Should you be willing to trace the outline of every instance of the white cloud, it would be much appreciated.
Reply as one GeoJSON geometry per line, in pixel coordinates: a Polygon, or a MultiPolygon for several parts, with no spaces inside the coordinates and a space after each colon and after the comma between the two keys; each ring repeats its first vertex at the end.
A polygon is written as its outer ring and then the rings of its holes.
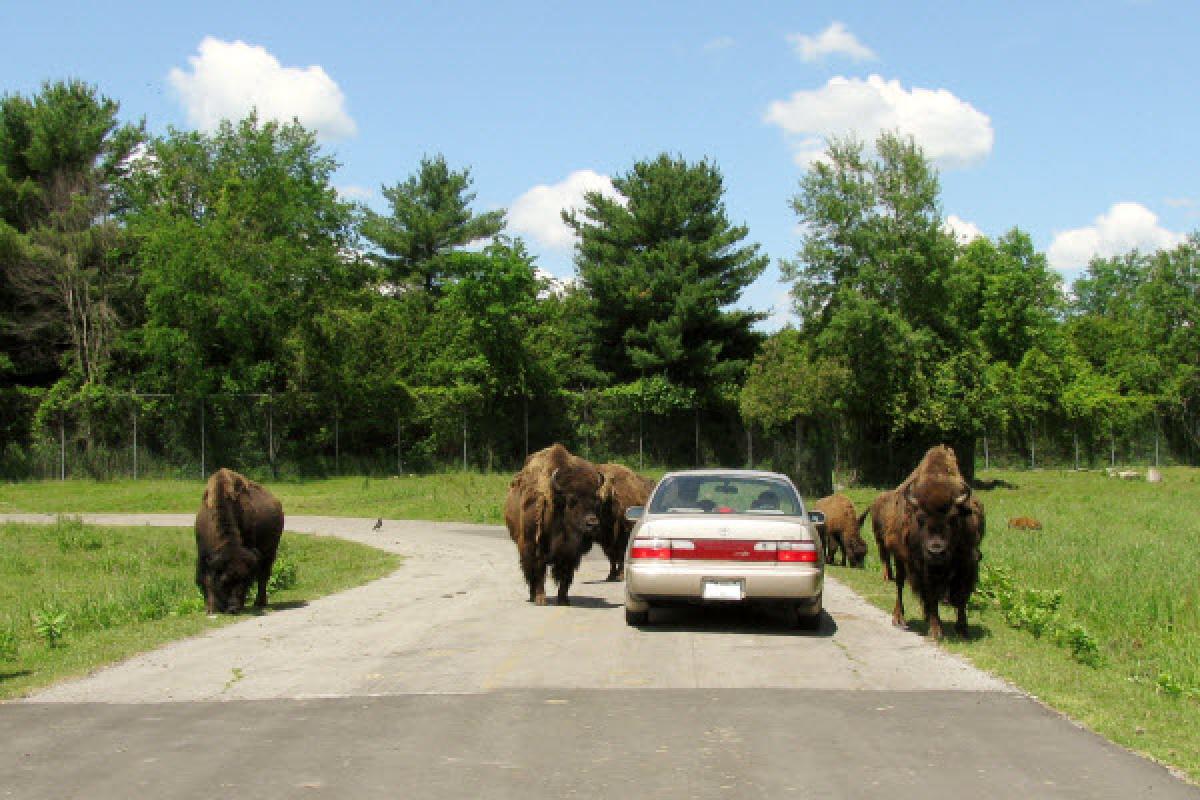
{"type": "Polygon", "coordinates": [[[369,200],[375,196],[374,190],[370,188],[352,184],[350,185],[343,185],[335,187],[340,198],[345,201],[369,200]]]}
{"type": "Polygon", "coordinates": [[[1132,202],[1115,203],[1107,213],[1097,216],[1092,225],[1056,233],[1047,251],[1047,259],[1052,268],[1062,271],[1083,268],[1094,257],[1111,257],[1124,254],[1134,250],[1153,251],[1175,247],[1183,242],[1186,237],[1161,227],[1155,214],[1140,204],[1132,202]]]}
{"type": "Polygon", "coordinates": [[[797,163],[806,167],[822,155],[827,138],[853,135],[871,145],[882,131],[893,130],[913,137],[933,162],[943,168],[963,167],[982,160],[990,153],[994,142],[994,134],[989,117],[945,89],[904,88],[897,80],[887,81],[877,75],[871,75],[866,80],[836,76],[819,89],[796,91],[789,99],[774,101],[768,107],[764,121],[780,127],[793,138],[797,163]]]}
{"type": "Polygon", "coordinates": [[[706,42],[703,46],[703,51],[710,52],[725,50],[734,46],[735,40],[729,36],[721,36],[706,42]]]}
{"type": "Polygon", "coordinates": [[[829,55],[845,55],[856,61],[876,60],[877,56],[870,48],[862,44],[853,34],[848,31],[843,23],[835,21],[822,32],[814,36],[802,34],[788,34],[787,39],[804,62],[818,61],[829,55]]]}
{"type": "Polygon", "coordinates": [[[190,69],[171,68],[167,78],[184,106],[190,122],[202,130],[214,130],[223,119],[241,120],[255,107],[261,119],[290,122],[294,117],[324,140],[344,138],[356,134],[356,125],[345,110],[345,98],[340,88],[320,66],[285,67],[264,48],[240,41],[228,42],[206,36],[200,43],[197,54],[188,58],[190,69]]]}
{"type": "Polygon", "coordinates": [[[508,210],[508,227],[514,232],[525,236],[541,246],[550,249],[566,249],[572,247],[575,241],[574,233],[561,219],[561,210],[582,207],[584,192],[595,191],[612,198],[620,198],[608,176],[586,169],[573,172],[562,182],[551,185],[542,184],[533,187],[516,199],[508,210]]]}
{"type": "Polygon", "coordinates": [[[978,238],[982,238],[984,234],[978,226],[955,215],[951,214],[946,217],[944,221],[945,228],[949,230],[955,237],[959,243],[965,245],[978,238]]]}

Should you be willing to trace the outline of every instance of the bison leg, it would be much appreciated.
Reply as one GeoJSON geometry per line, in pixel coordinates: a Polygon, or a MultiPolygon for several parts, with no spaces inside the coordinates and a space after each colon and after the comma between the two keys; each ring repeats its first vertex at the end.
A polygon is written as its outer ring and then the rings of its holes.
{"type": "Polygon", "coordinates": [[[846,567],[847,563],[847,546],[844,533],[838,533],[835,538],[835,546],[840,549],[840,566],[846,567]]]}
{"type": "Polygon", "coordinates": [[[533,565],[529,579],[530,589],[530,600],[540,606],[547,605],[545,588],[546,570],[545,564],[539,560],[533,565]]]}
{"type": "Polygon", "coordinates": [[[906,628],[903,603],[903,593],[905,582],[905,568],[903,562],[897,559],[896,564],[896,586],[897,592],[892,621],[894,626],[900,628],[906,628]]]}
{"type": "Polygon", "coordinates": [[[624,552],[618,543],[605,544],[603,548],[610,563],[610,569],[605,581],[620,581],[623,577],[623,560],[624,552]]]}
{"type": "Polygon", "coordinates": [[[558,583],[557,600],[557,605],[570,605],[568,593],[570,585],[573,579],[573,572],[564,572],[561,577],[558,583]]]}
{"type": "Polygon", "coordinates": [[[955,630],[958,635],[964,639],[969,638],[969,630],[967,622],[967,617],[966,604],[965,602],[960,605],[956,606],[956,617],[955,630]]]}
{"type": "Polygon", "coordinates": [[[940,641],[944,635],[939,609],[939,593],[928,590],[922,592],[921,598],[927,624],[929,637],[936,641],[940,641]]]}

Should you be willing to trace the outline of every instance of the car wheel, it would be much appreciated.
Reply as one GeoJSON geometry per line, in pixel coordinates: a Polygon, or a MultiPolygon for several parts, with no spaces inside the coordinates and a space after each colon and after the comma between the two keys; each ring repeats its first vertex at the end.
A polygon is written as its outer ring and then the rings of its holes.
{"type": "Polygon", "coordinates": [[[628,626],[640,626],[648,624],[649,620],[649,609],[642,611],[633,611],[627,608],[625,610],[625,620],[628,626]]]}
{"type": "Polygon", "coordinates": [[[797,603],[793,609],[795,627],[808,631],[819,631],[823,607],[822,598],[819,596],[813,600],[797,603]]]}

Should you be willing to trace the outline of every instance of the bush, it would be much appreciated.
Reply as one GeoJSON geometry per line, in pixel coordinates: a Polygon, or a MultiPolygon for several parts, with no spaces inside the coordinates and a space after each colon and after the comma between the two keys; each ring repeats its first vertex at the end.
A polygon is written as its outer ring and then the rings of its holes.
{"type": "Polygon", "coordinates": [[[281,553],[274,564],[268,584],[268,590],[272,592],[285,590],[293,588],[297,584],[298,568],[295,562],[288,556],[281,553]]]}

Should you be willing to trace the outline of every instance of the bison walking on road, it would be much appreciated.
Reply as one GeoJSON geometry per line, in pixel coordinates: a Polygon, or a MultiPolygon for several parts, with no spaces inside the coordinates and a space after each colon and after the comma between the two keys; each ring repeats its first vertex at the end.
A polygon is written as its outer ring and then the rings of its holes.
{"type": "Polygon", "coordinates": [[[836,494],[819,499],[812,507],[826,514],[823,533],[826,556],[826,562],[831,564],[839,548],[841,552],[841,566],[846,566],[848,560],[851,567],[863,567],[868,547],[859,534],[863,518],[858,517],[852,501],[844,495],[836,494]]]}
{"type": "Polygon", "coordinates": [[[559,443],[530,456],[510,484],[505,505],[505,520],[510,536],[517,546],[521,567],[529,587],[529,601],[545,606],[545,575],[548,567],[558,585],[558,604],[569,605],[568,591],[574,575],[599,523],[597,514],[602,477],[596,467],[589,462],[571,454],[559,443]]]}
{"type": "Polygon", "coordinates": [[[633,506],[644,506],[654,485],[653,481],[643,477],[627,467],[613,463],[596,465],[603,479],[598,510],[599,523],[594,537],[611,563],[607,581],[615,581],[623,579],[625,551],[634,523],[625,518],[626,509],[633,506]]]}
{"type": "Polygon", "coordinates": [[[261,608],[267,604],[267,587],[284,525],[284,514],[280,502],[265,488],[236,472],[223,468],[213,473],[207,484],[195,522],[195,532],[197,547],[196,582],[205,599],[208,614],[220,612],[237,613],[243,609],[250,584],[257,579],[258,585],[255,606],[261,608]]]}
{"type": "Polygon", "coordinates": [[[904,627],[903,590],[906,580],[921,600],[930,636],[939,640],[943,634],[938,605],[943,599],[955,607],[957,614],[955,629],[960,636],[968,636],[966,604],[978,581],[979,547],[985,530],[983,505],[971,495],[971,488],[959,471],[955,455],[949,447],[939,446],[930,449],[910,476],[897,488],[881,494],[872,504],[870,513],[886,580],[896,581],[897,597],[893,613],[893,624],[904,627]]]}

